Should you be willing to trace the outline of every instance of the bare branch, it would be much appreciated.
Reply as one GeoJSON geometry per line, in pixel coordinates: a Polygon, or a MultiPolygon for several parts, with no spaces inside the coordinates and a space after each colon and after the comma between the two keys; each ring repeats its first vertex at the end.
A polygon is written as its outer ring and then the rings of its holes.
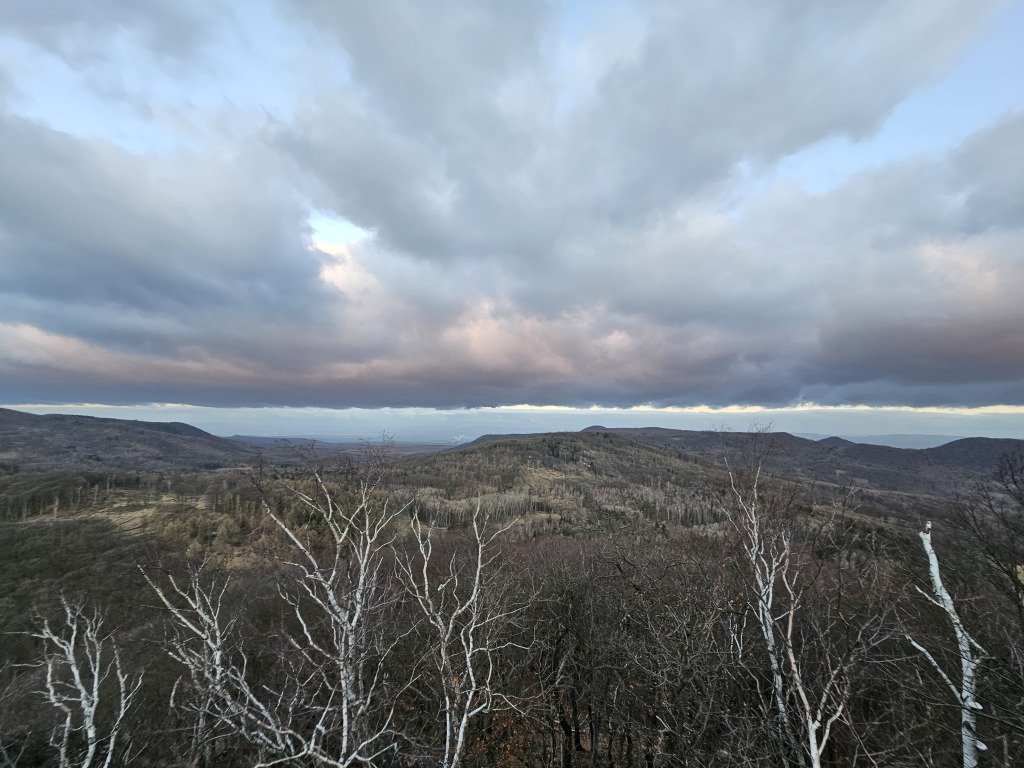
{"type": "Polygon", "coordinates": [[[51,734],[50,743],[57,751],[60,768],[89,768],[125,764],[126,756],[118,752],[124,721],[143,682],[143,673],[132,676],[124,670],[119,649],[110,633],[104,633],[104,618],[98,611],[88,612],[80,603],[70,602],[61,594],[60,601],[64,614],[60,623],[54,625],[47,619],[42,619],[40,628],[27,634],[42,642],[45,650],[40,666],[45,676],[44,687],[38,692],[58,712],[58,722],[51,734]],[[104,685],[111,677],[116,685],[113,722],[102,723],[101,707],[109,696],[104,685]]]}

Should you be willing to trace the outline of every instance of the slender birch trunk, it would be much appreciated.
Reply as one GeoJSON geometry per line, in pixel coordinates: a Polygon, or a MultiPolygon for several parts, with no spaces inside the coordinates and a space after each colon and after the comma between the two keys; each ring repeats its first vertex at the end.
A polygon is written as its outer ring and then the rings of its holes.
{"type": "Polygon", "coordinates": [[[938,558],[932,544],[932,526],[930,520],[919,536],[928,560],[931,595],[917,587],[919,592],[933,604],[943,610],[952,627],[957,643],[960,660],[960,682],[959,687],[925,647],[908,635],[907,639],[915,649],[919,651],[940,676],[958,704],[960,710],[962,758],[962,768],[976,768],[978,764],[978,754],[988,749],[977,735],[977,714],[983,707],[977,700],[978,674],[983,663],[988,657],[983,648],[967,630],[943,581],[938,558]]]}

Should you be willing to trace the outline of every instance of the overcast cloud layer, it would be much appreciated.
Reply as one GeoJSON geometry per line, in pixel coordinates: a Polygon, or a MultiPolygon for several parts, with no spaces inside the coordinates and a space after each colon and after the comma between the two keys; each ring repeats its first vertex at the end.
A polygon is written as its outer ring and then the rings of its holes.
{"type": "Polygon", "coordinates": [[[787,165],[830,142],[869,142],[902,103],[948,76],[1010,6],[989,0],[742,0],[648,3],[271,0],[155,0],[147,3],[5,0],[0,10],[0,402],[191,403],[201,405],[401,406],[795,404],[1024,405],[1024,92],[1011,110],[945,146],[870,162],[820,189],[787,165]],[[310,226],[310,214],[350,222],[351,243],[328,243],[310,226]]]}

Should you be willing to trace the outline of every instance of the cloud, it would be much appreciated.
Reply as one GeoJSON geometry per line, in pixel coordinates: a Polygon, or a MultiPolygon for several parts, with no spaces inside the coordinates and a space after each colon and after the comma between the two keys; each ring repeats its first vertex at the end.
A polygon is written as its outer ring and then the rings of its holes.
{"type": "Polygon", "coordinates": [[[0,162],[0,240],[6,275],[0,320],[31,320],[59,333],[75,331],[91,342],[111,344],[125,351],[172,351],[245,336],[244,347],[268,344],[283,331],[286,339],[304,329],[316,333],[324,314],[315,304],[330,297],[319,275],[322,259],[309,249],[304,211],[284,188],[275,190],[262,173],[259,157],[240,146],[229,158],[181,153],[168,157],[134,155],[106,141],[80,139],[18,117],[0,118],[0,143],[17,149],[0,162]]]}
{"type": "MultiPolygon", "coordinates": [[[[939,78],[975,38],[997,4],[959,1],[680,4],[651,2],[605,12],[539,2],[489,4],[276,0],[243,20],[231,6],[76,4],[62,15],[17,1],[0,10],[11,34],[83,68],[105,53],[101,43],[130,29],[138,44],[116,61],[161,70],[170,80],[189,67],[223,75],[223,97],[212,106],[192,105],[177,123],[156,109],[150,119],[187,140],[157,151],[126,148],[115,136],[71,135],[1,99],[0,215],[0,401],[179,402],[220,405],[417,406],[708,404],[873,403],[927,405],[1019,404],[1023,390],[1024,184],[1013,160],[1024,153],[1024,113],[1011,114],[942,154],[911,157],[864,170],[819,195],[774,172],[780,160],[834,137],[868,138],[904,98],[939,78]],[[250,103],[255,86],[239,79],[248,62],[209,52],[233,34],[257,35],[238,47],[262,78],[269,67],[252,40],[270,41],[275,30],[309,51],[265,54],[283,62],[262,113],[250,103]],[[344,248],[318,248],[307,222],[313,209],[330,212],[372,234],[344,248]]],[[[153,93],[154,103],[186,104],[192,78],[181,77],[182,91],[153,93]]],[[[121,97],[97,90],[96,104],[121,97]]]]}
{"type": "Polygon", "coordinates": [[[405,2],[352,5],[297,1],[292,4],[337,36],[350,58],[352,75],[364,89],[326,99],[305,117],[282,130],[281,143],[322,181],[339,213],[376,232],[384,243],[420,257],[440,259],[494,257],[531,261],[558,258],[566,234],[611,222],[642,225],[679,202],[730,180],[741,162],[769,163],[829,136],[865,137],[908,93],[937,77],[990,13],[993,4],[852,2],[821,5],[798,3],[653,4],[637,50],[622,61],[614,52],[589,97],[567,110],[556,108],[569,86],[544,62],[548,51],[541,5],[516,6],[514,24],[505,5],[423,11],[405,2]],[[527,95],[513,102],[506,95],[526,83],[527,95]]]}
{"type": "Polygon", "coordinates": [[[807,358],[809,368],[801,376],[808,383],[829,385],[833,397],[850,397],[853,389],[870,402],[948,405],[1015,400],[1024,374],[1024,348],[1019,331],[1024,325],[1024,311],[1016,297],[1024,287],[1024,211],[1013,211],[1017,180],[1009,178],[1003,163],[991,162],[992,157],[1010,158],[1024,152],[1024,113],[1018,113],[973,136],[946,157],[935,161],[916,160],[869,172],[816,201],[807,201],[807,214],[829,228],[818,237],[844,242],[852,253],[837,268],[841,279],[819,324],[818,351],[807,358]],[[993,200],[993,206],[978,206],[981,200],[993,200]]]}
{"type": "Polygon", "coordinates": [[[74,0],[49,0],[45,3],[28,0],[6,0],[0,7],[0,27],[8,36],[16,36],[63,57],[79,62],[105,58],[109,50],[109,42],[112,37],[125,33],[139,36],[146,48],[160,55],[179,59],[194,55],[207,39],[208,26],[225,10],[217,3],[199,3],[192,0],[152,0],[144,4],[124,3],[114,0],[91,0],[85,3],[74,0]]]}

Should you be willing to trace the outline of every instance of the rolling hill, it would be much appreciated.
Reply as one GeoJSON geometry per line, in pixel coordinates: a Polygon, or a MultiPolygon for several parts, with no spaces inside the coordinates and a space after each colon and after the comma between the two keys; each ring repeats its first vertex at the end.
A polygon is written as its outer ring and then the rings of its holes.
{"type": "MultiPolygon", "coordinates": [[[[979,481],[991,473],[1000,455],[1024,449],[1024,441],[1007,439],[965,438],[935,448],[912,449],[855,443],[838,438],[815,441],[778,431],[765,436],[770,443],[766,467],[774,475],[807,481],[839,485],[851,485],[867,490],[919,494],[941,497],[949,496],[979,481]]],[[[673,449],[723,465],[725,460],[737,461],[750,447],[751,436],[746,433],[678,430],[652,427],[636,428],[610,428],[592,425],[579,434],[608,434],[642,443],[673,449]]],[[[469,445],[482,445],[490,442],[537,437],[517,435],[486,435],[469,445]]]]}
{"type": "MultiPolygon", "coordinates": [[[[296,462],[295,443],[263,438],[220,438],[185,423],[163,423],[65,415],[37,415],[0,408],[0,470],[87,470],[194,471],[243,465],[260,451],[272,462],[286,464],[296,462]]],[[[840,438],[812,440],[780,432],[763,436],[771,443],[765,468],[774,475],[798,480],[879,491],[946,497],[981,480],[991,472],[1001,454],[1024,449],[1024,440],[965,438],[935,448],[911,449],[856,443],[840,438]]],[[[434,453],[438,471],[464,477],[460,464],[478,462],[472,457],[497,452],[502,459],[489,459],[494,474],[506,477],[523,474],[566,451],[600,475],[602,465],[619,467],[624,477],[649,474],[654,456],[638,449],[644,446],[668,450],[671,455],[722,469],[727,461],[738,462],[750,448],[750,435],[743,433],[645,428],[608,428],[594,425],[579,432],[527,435],[486,435],[458,449],[434,453]],[[489,448],[495,443],[516,443],[518,447],[489,448]]],[[[359,445],[316,443],[318,454],[351,454],[359,445]]],[[[437,451],[441,446],[407,446],[393,453],[397,456],[437,451]]]]}
{"type": "Polygon", "coordinates": [[[213,469],[241,465],[251,456],[251,449],[180,422],[162,423],[67,415],[37,415],[9,409],[0,409],[0,466],[9,470],[67,470],[112,469],[162,471],[213,469]]]}

